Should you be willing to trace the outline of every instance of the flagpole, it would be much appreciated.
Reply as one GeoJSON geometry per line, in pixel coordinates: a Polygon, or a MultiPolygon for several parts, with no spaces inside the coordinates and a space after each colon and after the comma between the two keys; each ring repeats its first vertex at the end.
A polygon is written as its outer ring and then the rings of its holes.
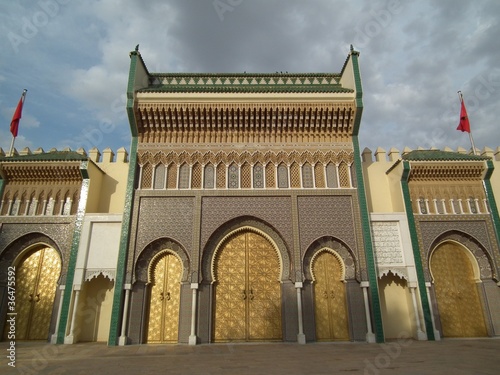
{"type": "MultiPolygon", "coordinates": [[[[13,156],[14,144],[14,143],[16,136],[13,135],[12,138],[10,148],[9,156],[11,157],[13,156]]],[[[27,89],[25,89],[23,90],[22,99],[22,106],[24,106],[25,96],[26,98],[27,89]]]]}
{"type": "MultiPolygon", "coordinates": [[[[472,132],[469,128],[469,132],[468,132],[472,148],[473,154],[473,155],[477,155],[477,154],[475,146],[472,135],[472,132]]],[[[459,98],[462,104],[463,100],[463,95],[461,91],[458,91],[459,98]]]]}

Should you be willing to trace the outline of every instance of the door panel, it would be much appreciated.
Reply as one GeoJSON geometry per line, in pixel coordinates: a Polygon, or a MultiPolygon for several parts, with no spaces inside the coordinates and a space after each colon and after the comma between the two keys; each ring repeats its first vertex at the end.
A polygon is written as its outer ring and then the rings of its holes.
{"type": "Polygon", "coordinates": [[[431,262],[431,268],[434,278],[434,283],[439,313],[444,337],[479,337],[487,335],[483,312],[476,284],[474,280],[474,275],[472,265],[464,249],[460,246],[452,243],[446,243],[441,245],[434,251],[431,262]]]}
{"type": "Polygon", "coordinates": [[[214,341],[225,341],[278,340],[282,339],[281,320],[281,297],[279,277],[280,266],[277,252],[266,238],[258,234],[249,231],[237,234],[228,240],[218,252],[216,262],[216,283],[214,341]]]}
{"type": "Polygon", "coordinates": [[[342,268],[340,262],[334,255],[327,251],[324,251],[316,257],[313,264],[313,273],[315,277],[314,286],[315,317],[316,323],[316,336],[318,341],[349,340],[346,300],[345,291],[345,284],[341,281],[342,273],[342,268]]]}
{"type": "Polygon", "coordinates": [[[46,340],[49,334],[50,324],[57,285],[57,281],[59,277],[61,268],[61,264],[59,256],[56,250],[48,247],[46,247],[29,254],[16,268],[16,338],[20,340],[46,340]]]}
{"type": "Polygon", "coordinates": [[[178,342],[179,307],[180,297],[180,281],[182,273],[182,265],[175,255],[171,254],[166,254],[159,259],[154,267],[154,274],[153,285],[151,291],[151,296],[148,331],[148,342],[178,342]]]}

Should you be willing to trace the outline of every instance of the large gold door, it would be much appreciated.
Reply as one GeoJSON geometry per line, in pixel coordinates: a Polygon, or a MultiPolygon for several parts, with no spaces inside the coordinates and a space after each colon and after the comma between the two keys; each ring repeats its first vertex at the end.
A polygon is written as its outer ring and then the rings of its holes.
{"type": "Polygon", "coordinates": [[[182,265],[175,255],[168,253],[155,262],[154,268],[149,317],[148,332],[148,342],[153,343],[157,343],[178,342],[179,307],[180,297],[180,283],[182,272],[182,265]]]}
{"type": "Polygon", "coordinates": [[[280,264],[277,252],[266,238],[256,233],[248,231],[235,235],[226,242],[217,254],[215,266],[215,276],[216,280],[215,295],[214,341],[257,341],[282,340],[281,317],[280,264]]]}
{"type": "Polygon", "coordinates": [[[61,271],[61,264],[59,256],[56,250],[49,247],[45,247],[27,255],[27,256],[16,268],[16,339],[21,340],[46,340],[48,337],[58,279],[61,271]]]}
{"type": "Polygon", "coordinates": [[[316,340],[321,341],[348,340],[349,338],[345,286],[341,280],[342,272],[342,268],[340,262],[334,255],[327,251],[324,251],[315,258],[313,263],[314,287],[315,318],[316,324],[316,340]]]}
{"type": "Polygon", "coordinates": [[[475,284],[472,265],[466,253],[467,250],[456,244],[452,243],[446,243],[439,246],[434,252],[431,261],[431,269],[433,276],[438,308],[444,337],[478,337],[487,335],[483,312],[476,283],[475,284]]]}

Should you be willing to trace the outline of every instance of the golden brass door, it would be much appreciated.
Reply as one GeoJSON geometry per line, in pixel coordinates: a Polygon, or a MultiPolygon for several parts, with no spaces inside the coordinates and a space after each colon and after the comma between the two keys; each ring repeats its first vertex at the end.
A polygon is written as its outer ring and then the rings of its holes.
{"type": "Polygon", "coordinates": [[[57,281],[60,275],[61,268],[61,264],[59,256],[56,250],[49,247],[45,247],[29,254],[16,268],[16,339],[21,340],[46,340],[48,337],[57,285],[57,281]]]}
{"type": "Polygon", "coordinates": [[[342,268],[340,262],[334,255],[327,251],[324,251],[315,258],[313,263],[314,287],[315,318],[316,324],[316,340],[321,341],[344,340],[349,339],[345,286],[341,280],[342,272],[342,268]]]}
{"type": "Polygon", "coordinates": [[[431,259],[431,269],[434,279],[434,284],[438,308],[444,337],[478,337],[487,335],[483,312],[476,283],[475,284],[472,265],[466,253],[467,250],[456,244],[452,243],[446,243],[441,245],[435,250],[431,259]]]}
{"type": "Polygon", "coordinates": [[[227,241],[219,251],[215,263],[215,276],[216,280],[215,293],[214,341],[255,341],[282,340],[281,313],[280,263],[276,250],[267,239],[257,233],[246,231],[235,235],[227,241]]]}
{"type": "Polygon", "coordinates": [[[153,343],[178,342],[179,309],[180,295],[180,283],[182,272],[182,265],[175,255],[167,253],[158,260],[154,266],[153,281],[151,292],[148,332],[148,342],[153,343]]]}

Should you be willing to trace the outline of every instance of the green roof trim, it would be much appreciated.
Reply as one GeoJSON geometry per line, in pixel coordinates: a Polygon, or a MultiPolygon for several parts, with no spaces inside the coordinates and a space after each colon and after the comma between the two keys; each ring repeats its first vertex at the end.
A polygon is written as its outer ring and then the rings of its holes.
{"type": "Polygon", "coordinates": [[[402,160],[413,161],[480,161],[489,160],[489,157],[458,153],[458,152],[435,150],[414,150],[402,156],[402,160]]]}
{"type": "Polygon", "coordinates": [[[210,85],[154,85],[145,89],[137,90],[142,93],[151,92],[176,92],[217,93],[277,93],[353,93],[354,91],[350,89],[344,88],[337,84],[333,85],[314,85],[310,84],[300,85],[244,85],[228,85],[212,84],[210,85]]]}
{"type": "Polygon", "coordinates": [[[290,73],[286,72],[266,73],[248,73],[148,73],[149,81],[148,86],[138,90],[138,92],[163,92],[226,93],[309,93],[353,93],[354,90],[342,87],[340,83],[341,75],[337,73],[290,73]]]}
{"type": "Polygon", "coordinates": [[[34,162],[41,161],[45,162],[50,161],[83,161],[88,160],[88,157],[79,153],[75,151],[52,151],[38,154],[19,155],[11,156],[0,156],[0,162],[8,162],[12,161],[21,162],[34,162]]]}

